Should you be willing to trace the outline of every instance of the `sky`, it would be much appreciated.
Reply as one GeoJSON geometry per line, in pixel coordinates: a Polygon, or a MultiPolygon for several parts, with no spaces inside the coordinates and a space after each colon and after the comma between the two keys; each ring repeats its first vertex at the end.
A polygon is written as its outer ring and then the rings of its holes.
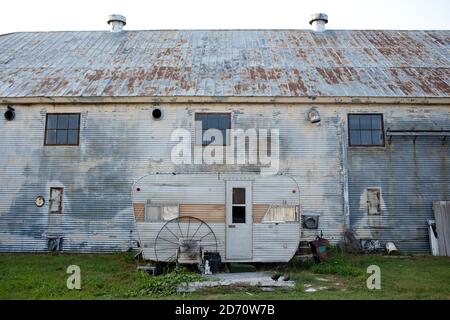
{"type": "Polygon", "coordinates": [[[106,22],[109,14],[115,13],[125,15],[127,19],[126,30],[173,29],[310,29],[308,22],[309,15],[316,12],[328,13],[329,18],[328,29],[418,29],[435,30],[450,29],[450,0],[157,0],[13,0],[3,2],[1,8],[0,34],[21,31],[103,30],[110,30],[106,22]]]}

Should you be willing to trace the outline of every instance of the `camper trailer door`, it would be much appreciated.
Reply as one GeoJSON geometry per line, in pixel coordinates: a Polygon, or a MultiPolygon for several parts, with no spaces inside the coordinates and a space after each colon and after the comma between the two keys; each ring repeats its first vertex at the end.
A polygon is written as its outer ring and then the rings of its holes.
{"type": "Polygon", "coordinates": [[[226,258],[229,260],[252,260],[252,181],[227,181],[226,196],[226,206],[227,210],[226,223],[226,258]]]}

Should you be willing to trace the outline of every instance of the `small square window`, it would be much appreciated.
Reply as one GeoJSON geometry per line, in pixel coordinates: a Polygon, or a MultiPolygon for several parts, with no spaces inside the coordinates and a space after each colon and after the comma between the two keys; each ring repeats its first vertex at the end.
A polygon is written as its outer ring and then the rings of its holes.
{"type": "Polygon", "coordinates": [[[245,204],[245,188],[233,188],[233,200],[232,198],[233,204],[245,204]]]}
{"type": "Polygon", "coordinates": [[[384,137],[383,122],[383,118],[382,114],[349,114],[348,117],[349,139],[349,146],[384,146],[384,137]]]}
{"type": "Polygon", "coordinates": [[[196,127],[197,143],[205,146],[210,145],[228,145],[228,136],[227,130],[231,129],[231,124],[230,113],[196,113],[195,118],[196,126],[200,126],[202,128],[196,127]]]}
{"type": "Polygon", "coordinates": [[[233,206],[232,209],[232,223],[245,223],[246,221],[246,207],[244,206],[233,206]]]}
{"type": "Polygon", "coordinates": [[[47,114],[46,121],[45,145],[79,145],[80,114],[76,113],[77,114],[47,114]]]}

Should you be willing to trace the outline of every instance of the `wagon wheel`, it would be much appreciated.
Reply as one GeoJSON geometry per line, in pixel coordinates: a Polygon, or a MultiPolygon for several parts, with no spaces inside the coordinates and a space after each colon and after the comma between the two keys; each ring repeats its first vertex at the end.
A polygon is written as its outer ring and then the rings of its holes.
{"type": "Polygon", "coordinates": [[[157,234],[155,241],[155,256],[157,261],[168,262],[172,262],[176,261],[177,251],[183,241],[197,241],[200,245],[203,251],[212,251],[217,252],[217,239],[213,231],[209,225],[202,220],[191,216],[183,216],[167,221],[157,234]]]}

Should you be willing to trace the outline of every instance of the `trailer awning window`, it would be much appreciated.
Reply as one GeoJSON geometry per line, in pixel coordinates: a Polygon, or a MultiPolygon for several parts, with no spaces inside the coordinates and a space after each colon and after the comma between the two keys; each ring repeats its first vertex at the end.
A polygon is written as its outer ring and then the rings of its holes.
{"type": "Polygon", "coordinates": [[[298,207],[296,206],[270,206],[263,218],[261,222],[297,222],[298,220],[298,207]]]}

